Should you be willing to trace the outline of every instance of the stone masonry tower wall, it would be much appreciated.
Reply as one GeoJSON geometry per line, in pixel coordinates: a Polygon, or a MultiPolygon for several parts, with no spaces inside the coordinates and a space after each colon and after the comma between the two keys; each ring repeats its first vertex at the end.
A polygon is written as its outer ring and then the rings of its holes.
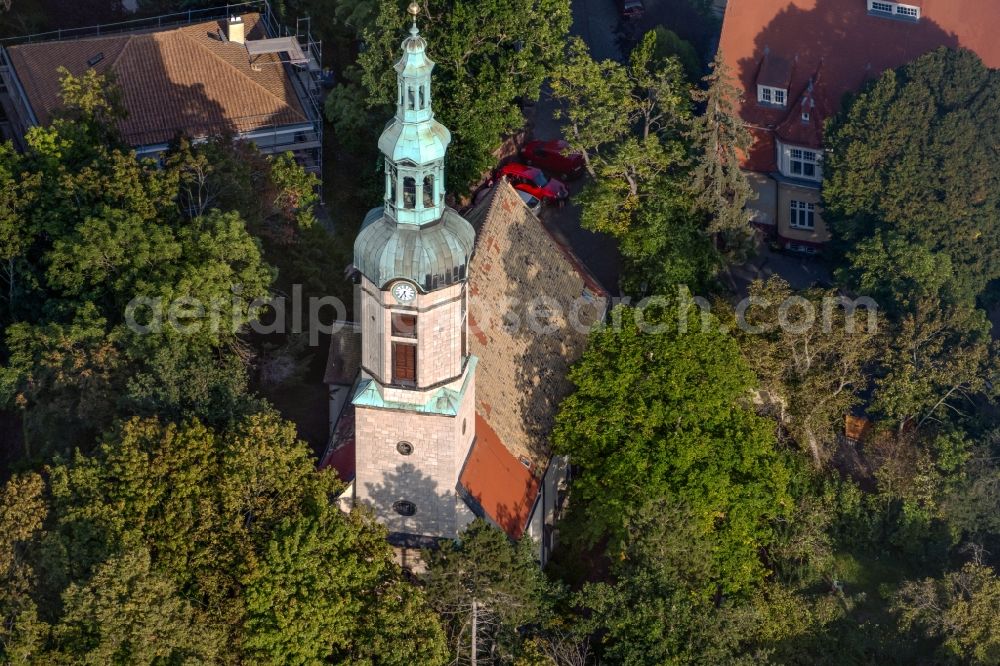
{"type": "Polygon", "coordinates": [[[415,22],[402,46],[403,56],[395,66],[398,81],[396,114],[378,141],[386,163],[386,185],[383,205],[369,212],[355,241],[354,264],[360,276],[355,296],[362,341],[362,376],[354,395],[356,455],[355,498],[370,507],[396,536],[453,537],[474,516],[456,491],[461,471],[475,438],[475,358],[468,353],[467,316],[467,271],[476,236],[470,224],[444,203],[444,160],[451,133],[435,120],[431,103],[431,74],[434,64],[425,54],[425,43],[416,27],[417,6],[410,6],[415,22]]]}

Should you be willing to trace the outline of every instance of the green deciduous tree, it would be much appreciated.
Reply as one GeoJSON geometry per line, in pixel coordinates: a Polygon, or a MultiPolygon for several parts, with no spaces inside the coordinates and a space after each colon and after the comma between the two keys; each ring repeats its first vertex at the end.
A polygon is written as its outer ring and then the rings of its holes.
{"type": "Polygon", "coordinates": [[[35,568],[30,560],[29,553],[38,543],[43,533],[43,524],[46,518],[45,485],[41,475],[27,474],[9,479],[0,490],[0,657],[12,664],[31,664],[31,657],[40,648],[48,627],[38,619],[37,607],[32,595],[37,581],[35,568]]]}
{"type": "Polygon", "coordinates": [[[941,641],[941,654],[950,660],[973,664],[993,664],[1000,660],[1000,580],[993,568],[979,563],[969,563],[959,570],[948,573],[943,578],[906,582],[893,599],[893,607],[903,628],[907,630],[916,628],[941,641]]]}
{"type": "Polygon", "coordinates": [[[751,284],[749,294],[751,307],[741,313],[742,321],[731,321],[746,359],[761,381],[760,400],[794,439],[810,453],[816,465],[820,466],[831,457],[845,417],[860,400],[859,396],[868,388],[870,365],[879,350],[878,311],[858,306],[849,299],[842,299],[836,291],[815,289],[795,294],[782,278],[773,277],[765,282],[757,281],[751,284]]]}
{"type": "Polygon", "coordinates": [[[24,156],[6,147],[0,150],[0,181],[6,184],[0,197],[0,323],[5,329],[5,363],[0,369],[0,401],[23,410],[27,443],[34,456],[87,445],[119,415],[162,413],[169,417],[198,416],[218,425],[252,409],[255,401],[246,394],[247,372],[237,360],[247,354],[236,334],[260,312],[255,300],[267,297],[275,272],[263,260],[261,244],[249,231],[279,246],[312,228],[315,180],[286,156],[266,159],[255,148],[221,139],[195,147],[182,139],[160,167],[140,160],[114,140],[114,124],[121,116],[115,87],[90,71],[84,77],[63,76],[65,107],[50,127],[30,129],[24,156]],[[141,329],[129,326],[131,315],[141,329]]]}
{"type": "Polygon", "coordinates": [[[975,394],[986,389],[989,381],[996,375],[996,343],[991,340],[989,323],[984,312],[966,305],[951,305],[936,297],[918,299],[912,306],[912,311],[893,324],[890,333],[892,344],[888,346],[880,360],[885,373],[878,378],[872,407],[900,429],[909,424],[919,427],[954,419],[973,412],[976,408],[975,394]]]}
{"type": "MultiPolygon", "coordinates": [[[[152,419],[129,421],[92,456],[79,455],[51,467],[44,511],[34,510],[38,524],[22,519],[10,537],[13,550],[34,568],[23,591],[52,630],[33,621],[33,606],[21,602],[3,606],[21,646],[28,628],[36,627],[39,660],[61,658],[80,663],[169,663],[183,659],[264,663],[317,663],[327,660],[371,664],[444,663],[444,633],[419,590],[408,587],[380,528],[362,512],[343,514],[333,502],[342,485],[328,472],[316,472],[311,452],[295,438],[295,426],[267,413],[245,418],[223,434],[195,422],[175,426],[152,419]],[[404,655],[393,642],[372,634],[379,629],[399,631],[395,638],[409,647],[404,655]],[[45,534],[31,536],[45,520],[45,534]]],[[[4,493],[0,519],[37,501],[38,489],[28,493],[4,493]]]]}
{"type": "Polygon", "coordinates": [[[708,286],[719,266],[718,254],[705,230],[690,184],[690,138],[692,100],[679,61],[663,55],[658,30],[647,33],[630,55],[627,66],[613,61],[594,62],[581,39],[571,40],[564,63],[556,69],[551,82],[554,97],[562,104],[558,114],[566,123],[570,143],[584,154],[592,180],[580,195],[583,227],[613,235],[619,242],[625,263],[624,288],[633,293],[661,292],[682,283],[698,289],[708,286]]]}
{"type": "Polygon", "coordinates": [[[581,541],[592,544],[605,537],[610,539],[609,552],[616,558],[637,511],[650,500],[684,502],[699,530],[712,545],[710,581],[728,593],[745,589],[765,575],[756,553],[770,535],[769,520],[792,509],[787,490],[788,470],[775,446],[774,425],[755,414],[749,402],[755,380],[732,339],[719,332],[715,321],[702,331],[695,308],[668,306],[655,315],[645,309],[645,324],[655,326],[652,333],[636,324],[636,310],[618,307],[612,315],[616,323],[593,333],[587,350],[569,375],[576,389],[561,405],[553,437],[556,452],[570,456],[581,472],[574,482],[570,524],[581,541]],[[679,312],[689,324],[683,332],[679,312]]]}
{"type": "Polygon", "coordinates": [[[583,154],[591,176],[596,177],[593,162],[603,146],[617,142],[629,132],[631,118],[635,111],[632,105],[631,85],[626,69],[620,64],[612,60],[596,61],[591,58],[587,45],[579,37],[572,37],[567,47],[565,59],[554,71],[551,82],[553,96],[564,105],[556,113],[556,117],[566,123],[569,141],[583,154]]]}
{"type": "MultiPolygon", "coordinates": [[[[524,122],[520,102],[537,100],[543,80],[561,55],[570,23],[568,0],[443,0],[425,3],[419,18],[420,33],[427,39],[429,56],[437,63],[433,84],[435,116],[452,131],[453,141],[448,162],[448,181],[458,193],[495,165],[493,153],[507,135],[521,128],[524,122]]],[[[357,79],[341,85],[362,85],[366,95],[356,100],[372,111],[373,119],[366,124],[370,130],[380,128],[391,113],[389,106],[395,98],[395,73],[392,66],[400,57],[399,46],[408,26],[402,3],[395,0],[380,0],[374,13],[353,17],[366,22],[357,31],[366,46],[357,59],[361,68],[357,79]]],[[[327,106],[328,115],[341,127],[360,129],[357,112],[345,91],[333,93],[336,101],[327,106]]]]}
{"type": "Polygon", "coordinates": [[[71,584],[63,594],[64,610],[59,622],[53,629],[53,643],[59,647],[48,658],[63,659],[70,663],[99,665],[117,663],[207,663],[223,660],[225,652],[225,631],[188,600],[180,597],[168,576],[151,570],[150,552],[141,549],[113,556],[96,567],[93,574],[85,584],[71,584]]]}

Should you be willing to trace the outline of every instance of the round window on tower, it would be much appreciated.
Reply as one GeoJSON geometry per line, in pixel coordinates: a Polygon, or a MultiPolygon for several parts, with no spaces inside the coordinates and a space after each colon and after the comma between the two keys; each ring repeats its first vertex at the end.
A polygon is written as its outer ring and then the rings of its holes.
{"type": "Polygon", "coordinates": [[[413,516],[416,512],[416,507],[414,503],[403,500],[394,502],[393,506],[393,510],[400,515],[405,516],[413,516]]]}
{"type": "Polygon", "coordinates": [[[410,442],[404,441],[399,441],[396,446],[397,451],[402,455],[407,456],[412,454],[413,450],[413,446],[410,442]]]}

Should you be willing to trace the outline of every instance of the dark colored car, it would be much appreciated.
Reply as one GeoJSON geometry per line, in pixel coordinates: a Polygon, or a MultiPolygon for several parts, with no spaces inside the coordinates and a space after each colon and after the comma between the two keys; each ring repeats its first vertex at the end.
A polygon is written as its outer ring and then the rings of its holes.
{"type": "Polygon", "coordinates": [[[568,179],[577,177],[583,172],[585,165],[582,153],[572,150],[567,142],[563,140],[556,139],[552,140],[534,140],[525,144],[521,150],[521,158],[526,165],[538,167],[547,172],[552,173],[563,179],[568,179]]]}
{"type": "Polygon", "coordinates": [[[641,17],[644,12],[644,5],[643,0],[618,0],[619,9],[622,17],[628,19],[641,17]]]}
{"type": "Polygon", "coordinates": [[[497,177],[505,177],[515,189],[528,193],[546,203],[558,202],[564,200],[568,197],[568,190],[563,183],[555,179],[548,178],[540,169],[517,163],[508,163],[498,170],[497,177]]]}

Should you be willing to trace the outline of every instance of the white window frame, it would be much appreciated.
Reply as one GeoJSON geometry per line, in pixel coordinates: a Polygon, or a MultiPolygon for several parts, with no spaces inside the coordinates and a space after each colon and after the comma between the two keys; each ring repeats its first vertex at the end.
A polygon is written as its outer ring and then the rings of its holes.
{"type": "Polygon", "coordinates": [[[890,0],[868,0],[868,12],[873,15],[898,18],[910,21],[919,21],[921,13],[920,7],[890,0]]]}
{"type": "Polygon", "coordinates": [[[809,231],[815,230],[815,204],[792,199],[790,202],[790,214],[789,227],[793,229],[809,231]]]}
{"type": "Polygon", "coordinates": [[[779,156],[779,171],[786,177],[817,182],[822,181],[822,150],[785,144],[778,142],[779,156]],[[808,174],[808,166],[812,167],[812,175],[808,174]]]}
{"type": "Polygon", "coordinates": [[[758,102],[767,106],[784,107],[787,105],[787,89],[770,86],[758,85],[758,102]]]}
{"type": "Polygon", "coordinates": [[[816,248],[810,245],[806,245],[801,243],[791,242],[786,245],[789,250],[806,254],[813,255],[817,254],[816,248]]]}

